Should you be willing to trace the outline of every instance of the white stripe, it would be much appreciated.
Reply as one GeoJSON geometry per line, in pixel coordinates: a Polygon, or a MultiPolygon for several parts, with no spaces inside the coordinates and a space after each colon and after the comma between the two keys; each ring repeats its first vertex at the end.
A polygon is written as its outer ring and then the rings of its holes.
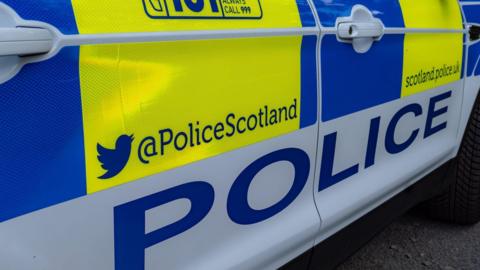
{"type": "MultiPolygon", "coordinates": [[[[395,34],[416,33],[468,33],[468,30],[460,29],[456,29],[434,28],[398,28],[400,27],[388,28],[388,27],[384,29],[386,35],[387,34],[395,34]]],[[[337,34],[337,29],[334,27],[325,27],[321,29],[321,33],[324,34],[337,34]]]]}
{"type": "Polygon", "coordinates": [[[479,5],[480,5],[480,1],[476,1],[478,2],[460,2],[460,5],[464,6],[479,5]]]}
{"type": "Polygon", "coordinates": [[[197,40],[220,39],[240,38],[261,37],[286,36],[292,36],[319,35],[319,29],[315,27],[308,27],[304,28],[284,28],[262,29],[228,30],[213,30],[191,31],[159,32],[131,33],[105,34],[90,34],[68,35],[59,35],[58,43],[58,47],[102,44],[128,43],[147,42],[171,41],[186,40],[197,40]]]}

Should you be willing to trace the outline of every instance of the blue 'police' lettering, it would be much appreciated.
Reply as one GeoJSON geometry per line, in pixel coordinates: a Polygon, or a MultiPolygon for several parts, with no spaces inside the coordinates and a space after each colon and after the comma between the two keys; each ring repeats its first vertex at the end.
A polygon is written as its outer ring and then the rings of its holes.
{"type": "Polygon", "coordinates": [[[451,97],[452,92],[450,91],[431,98],[430,101],[428,111],[426,124],[424,134],[424,138],[430,137],[432,135],[446,128],[447,126],[447,122],[444,122],[434,127],[432,127],[433,122],[434,118],[435,118],[439,116],[448,112],[448,107],[446,106],[441,108],[435,111],[435,107],[437,103],[451,97]]]}
{"type": "Polygon", "coordinates": [[[325,136],[324,138],[320,176],[319,191],[323,190],[355,174],[359,172],[359,164],[356,164],[336,174],[333,174],[334,161],[335,157],[336,142],[337,138],[337,132],[325,136]]]}
{"type": "Polygon", "coordinates": [[[214,189],[209,183],[197,181],[177,186],[121,205],[114,207],[114,230],[115,252],[115,270],[143,270],[145,265],[144,254],[145,249],[182,233],[188,230],[200,222],[209,213],[214,201],[214,189]],[[182,198],[187,199],[191,202],[191,208],[187,215],[178,221],[149,233],[145,233],[145,211],[182,198]]]}
{"type": "MultiPolygon", "coordinates": [[[[337,132],[325,135],[323,145],[320,172],[319,186],[318,190],[321,191],[339,182],[351,177],[359,172],[359,165],[362,161],[336,174],[333,173],[337,139],[337,132]]],[[[392,118],[388,124],[384,140],[385,144],[385,150],[390,154],[397,154],[405,150],[412,145],[419,135],[420,129],[418,128],[413,130],[407,140],[400,142],[395,141],[395,135],[398,124],[403,117],[411,113],[416,117],[423,115],[423,110],[420,104],[414,103],[401,108],[392,118]]],[[[436,104],[451,97],[452,92],[450,91],[433,97],[430,99],[425,127],[424,139],[446,128],[448,122],[444,122],[432,127],[434,119],[448,112],[448,106],[446,106],[436,109],[436,104]]],[[[382,118],[380,116],[370,119],[370,126],[364,162],[364,170],[375,165],[375,160],[379,138],[380,126],[382,118]]]]}
{"type": "MultiPolygon", "coordinates": [[[[115,270],[136,269],[144,269],[145,263],[145,249],[158,244],[190,229],[203,220],[212,208],[214,201],[214,189],[209,183],[199,181],[181,185],[114,207],[115,270]],[[149,233],[145,233],[145,211],[179,199],[188,199],[191,203],[191,208],[188,214],[180,220],[149,233]]],[[[287,148],[270,153],[256,160],[241,172],[234,182],[229,192],[227,200],[227,212],[230,219],[238,224],[247,225],[254,224],[269,219],[287,208],[299,195],[307,182],[310,171],[310,160],[308,154],[299,148],[287,148]],[[264,209],[252,209],[248,203],[248,194],[249,188],[255,176],[267,166],[286,160],[294,166],[295,174],[293,184],[288,193],[274,205],[264,209]]],[[[357,174],[360,168],[360,162],[336,174],[333,173],[337,136],[336,132],[324,136],[320,176],[319,191],[357,174]]],[[[420,132],[419,128],[413,130],[409,138],[405,141],[400,143],[395,140],[395,134],[399,121],[405,116],[411,113],[416,117],[421,116],[423,112],[421,104],[413,103],[402,108],[393,116],[388,125],[385,136],[385,150],[391,154],[397,154],[405,150],[412,145],[420,132]]],[[[437,109],[436,104],[452,96],[452,91],[431,98],[425,127],[424,139],[446,128],[447,121],[433,127],[433,121],[438,117],[448,112],[448,105],[437,109]]],[[[371,119],[365,158],[365,169],[374,166],[381,121],[381,116],[371,119]]],[[[142,154],[147,157],[154,154],[158,150],[149,139],[142,141],[144,145],[142,154]]],[[[162,142],[168,142],[174,140],[171,130],[162,130],[160,134],[162,142]]],[[[187,143],[187,139],[176,142],[180,148],[187,143]]],[[[244,118],[244,125],[248,128],[248,121],[244,118]]],[[[164,152],[162,143],[159,152],[164,152]]],[[[210,133],[214,130],[211,126],[210,133]]]]}
{"type": "Polygon", "coordinates": [[[369,168],[375,164],[375,158],[377,146],[380,122],[381,118],[380,117],[376,117],[371,120],[370,127],[368,142],[366,155],[365,160],[365,168],[369,168]]]}
{"type": "Polygon", "coordinates": [[[385,140],[385,146],[387,151],[391,154],[396,154],[401,152],[408,148],[414,141],[418,135],[419,129],[413,130],[409,138],[403,143],[399,143],[395,142],[395,133],[397,125],[400,119],[407,114],[412,113],[417,117],[422,114],[422,107],[418,104],[414,103],[404,107],[395,114],[389,124],[387,130],[385,140]]]}
{"type": "Polygon", "coordinates": [[[241,173],[234,182],[229,192],[227,204],[227,208],[228,214],[231,220],[239,224],[246,225],[257,223],[270,218],[282,211],[294,201],[303,189],[307,181],[310,170],[310,160],[308,156],[303,150],[295,148],[289,148],[276,151],[259,158],[246,168],[241,173]],[[255,176],[263,169],[270,165],[282,161],[288,161],[294,166],[295,174],[293,185],[285,197],[272,206],[265,209],[257,210],[250,207],[247,200],[249,187],[255,176]]]}

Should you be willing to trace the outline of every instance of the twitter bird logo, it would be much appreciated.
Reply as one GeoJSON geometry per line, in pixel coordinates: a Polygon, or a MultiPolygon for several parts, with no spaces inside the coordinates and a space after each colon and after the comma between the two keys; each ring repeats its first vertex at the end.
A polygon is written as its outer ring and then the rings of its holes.
{"type": "Polygon", "coordinates": [[[98,160],[102,164],[102,168],[106,170],[106,173],[98,178],[101,179],[109,179],[119,174],[124,168],[128,162],[130,156],[131,150],[131,146],[134,139],[133,135],[122,135],[116,140],[115,149],[108,149],[97,143],[98,160]]]}

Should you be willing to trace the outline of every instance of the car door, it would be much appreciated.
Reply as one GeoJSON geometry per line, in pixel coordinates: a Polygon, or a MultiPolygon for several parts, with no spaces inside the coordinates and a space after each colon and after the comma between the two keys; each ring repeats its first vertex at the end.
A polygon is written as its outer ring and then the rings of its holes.
{"type": "Polygon", "coordinates": [[[322,220],[321,230],[317,236],[316,244],[322,241],[401,191],[455,155],[463,89],[462,75],[463,63],[463,33],[462,18],[457,0],[431,0],[425,1],[395,0],[383,1],[335,0],[331,1],[313,0],[321,26],[320,60],[321,64],[321,113],[315,195],[317,207],[322,220]]]}
{"type": "Polygon", "coordinates": [[[318,33],[312,11],[306,1],[247,0],[243,1],[141,0],[131,1],[91,0],[5,0],[0,5],[1,24],[16,34],[8,41],[18,45],[0,44],[10,53],[2,58],[2,67],[7,70],[0,86],[0,246],[0,269],[272,269],[280,266],[312,247],[320,222],[312,195],[318,135],[317,50],[318,33]]]}

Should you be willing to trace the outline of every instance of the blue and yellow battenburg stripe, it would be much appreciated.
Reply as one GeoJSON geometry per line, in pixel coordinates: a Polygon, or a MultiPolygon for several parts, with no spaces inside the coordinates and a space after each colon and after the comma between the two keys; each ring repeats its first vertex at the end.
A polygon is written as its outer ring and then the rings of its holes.
{"type": "MultiPolygon", "coordinates": [[[[82,46],[80,56],[80,70],[88,193],[99,191],[157,173],[184,165],[291,132],[316,122],[316,93],[315,38],[299,36],[186,41],[134,44],[82,46]],[[115,142],[120,134],[134,134],[133,150],[128,163],[121,173],[108,180],[98,178],[105,172],[98,162],[97,144],[115,146],[115,142]],[[262,109],[264,118],[272,108],[283,108],[298,110],[292,120],[261,128],[259,122],[251,132],[232,132],[230,124],[237,126],[244,125],[245,121],[235,124],[242,117],[246,118],[262,109]],[[217,123],[222,123],[218,138],[211,142],[213,130],[217,123]],[[200,141],[200,137],[206,132],[211,135],[200,141]]],[[[313,25],[313,17],[308,20],[301,16],[296,1],[284,1],[280,6],[276,0],[250,1],[159,1],[153,8],[151,0],[143,3],[150,7],[146,10],[136,2],[129,2],[74,0],[73,5],[80,33],[85,34],[166,31],[240,29],[281,28],[298,28],[305,24],[313,25]],[[228,4],[239,12],[250,7],[249,15],[241,17],[231,15],[227,18],[219,11],[228,4]],[[189,11],[188,3],[203,3],[203,9],[197,12],[189,11]],[[182,3],[181,12],[174,12],[175,2],[182,3]],[[163,11],[152,17],[154,9],[159,10],[161,6],[163,11]]]]}
{"type": "MultiPolygon", "coordinates": [[[[380,42],[374,44],[370,51],[365,54],[358,54],[351,50],[351,45],[339,43],[334,35],[325,36],[321,41],[322,89],[322,121],[328,121],[395,100],[422,92],[460,79],[463,60],[463,33],[408,33],[404,34],[385,35],[380,42]]],[[[323,27],[333,27],[337,17],[349,16],[352,7],[356,4],[361,4],[370,9],[375,16],[381,19],[387,28],[420,28],[454,30],[463,30],[462,17],[457,0],[440,1],[436,0],[399,0],[378,1],[364,0],[342,0],[343,5],[337,5],[329,1],[313,0],[323,27]]]]}
{"type": "MultiPolygon", "coordinates": [[[[1,141],[0,172],[0,222],[8,219],[59,203],[216,155],[313,125],[317,122],[316,36],[290,36],[286,37],[242,38],[234,39],[83,46],[63,49],[60,54],[48,61],[27,66],[16,78],[0,87],[1,141]],[[266,106],[271,109],[285,107],[294,108],[296,117],[279,124],[180,151],[169,151],[168,155],[151,158],[147,165],[136,159],[138,143],[144,138],[158,135],[159,130],[167,128],[180,131],[191,123],[199,122],[207,124],[220,122],[230,113],[240,116],[255,113],[266,106]],[[114,149],[116,139],[123,134],[134,134],[135,139],[129,162],[121,173],[108,180],[98,179],[104,172],[98,159],[97,143],[114,149]]],[[[75,0],[52,4],[50,0],[6,1],[25,19],[41,20],[51,24],[68,34],[91,34],[163,31],[279,28],[293,28],[316,26],[306,0],[284,1],[281,6],[274,0],[261,0],[262,17],[231,19],[153,18],[145,13],[142,1],[119,2],[102,0],[96,1],[75,0]]]]}
{"type": "MultiPolygon", "coordinates": [[[[0,86],[0,211],[0,222],[14,217],[180,166],[313,125],[317,121],[316,36],[291,36],[234,39],[84,46],[65,48],[51,60],[26,66],[14,79],[0,86]],[[135,134],[134,147],[142,138],[157,136],[160,129],[183,130],[190,122],[214,123],[221,122],[227,114],[248,115],[264,107],[280,108],[293,105],[298,116],[268,129],[259,129],[223,140],[163,156],[151,157],[149,165],[141,164],[133,147],[130,160],[122,172],[109,180],[98,179],[104,172],[98,160],[97,144],[113,148],[116,140],[122,134],[135,134]]],[[[454,75],[435,81],[407,87],[408,78],[429,69],[445,65],[454,66],[461,57],[461,33],[423,36],[403,35],[387,35],[366,54],[360,56],[353,51],[350,45],[338,43],[334,35],[326,35],[322,41],[322,120],[326,121],[422,91],[459,79],[454,75]]],[[[3,0],[25,19],[44,21],[53,25],[66,34],[92,34],[173,31],[312,27],[315,23],[306,0],[289,1],[261,0],[258,5],[250,0],[238,11],[242,18],[224,18],[233,15],[234,9],[220,7],[221,2],[210,1],[205,5],[212,13],[199,18],[168,13],[166,17],[158,13],[160,8],[175,8],[175,0],[147,0],[153,10],[145,7],[146,1],[82,0],[3,0]]],[[[389,27],[424,27],[461,29],[461,18],[455,0],[393,1],[343,0],[344,5],[328,5],[329,1],[314,0],[322,26],[333,26],[335,17],[348,15],[354,3],[367,5],[389,27]],[[451,12],[438,13],[441,4],[451,12]]],[[[196,9],[199,1],[191,1],[181,8],[196,9]]]]}

